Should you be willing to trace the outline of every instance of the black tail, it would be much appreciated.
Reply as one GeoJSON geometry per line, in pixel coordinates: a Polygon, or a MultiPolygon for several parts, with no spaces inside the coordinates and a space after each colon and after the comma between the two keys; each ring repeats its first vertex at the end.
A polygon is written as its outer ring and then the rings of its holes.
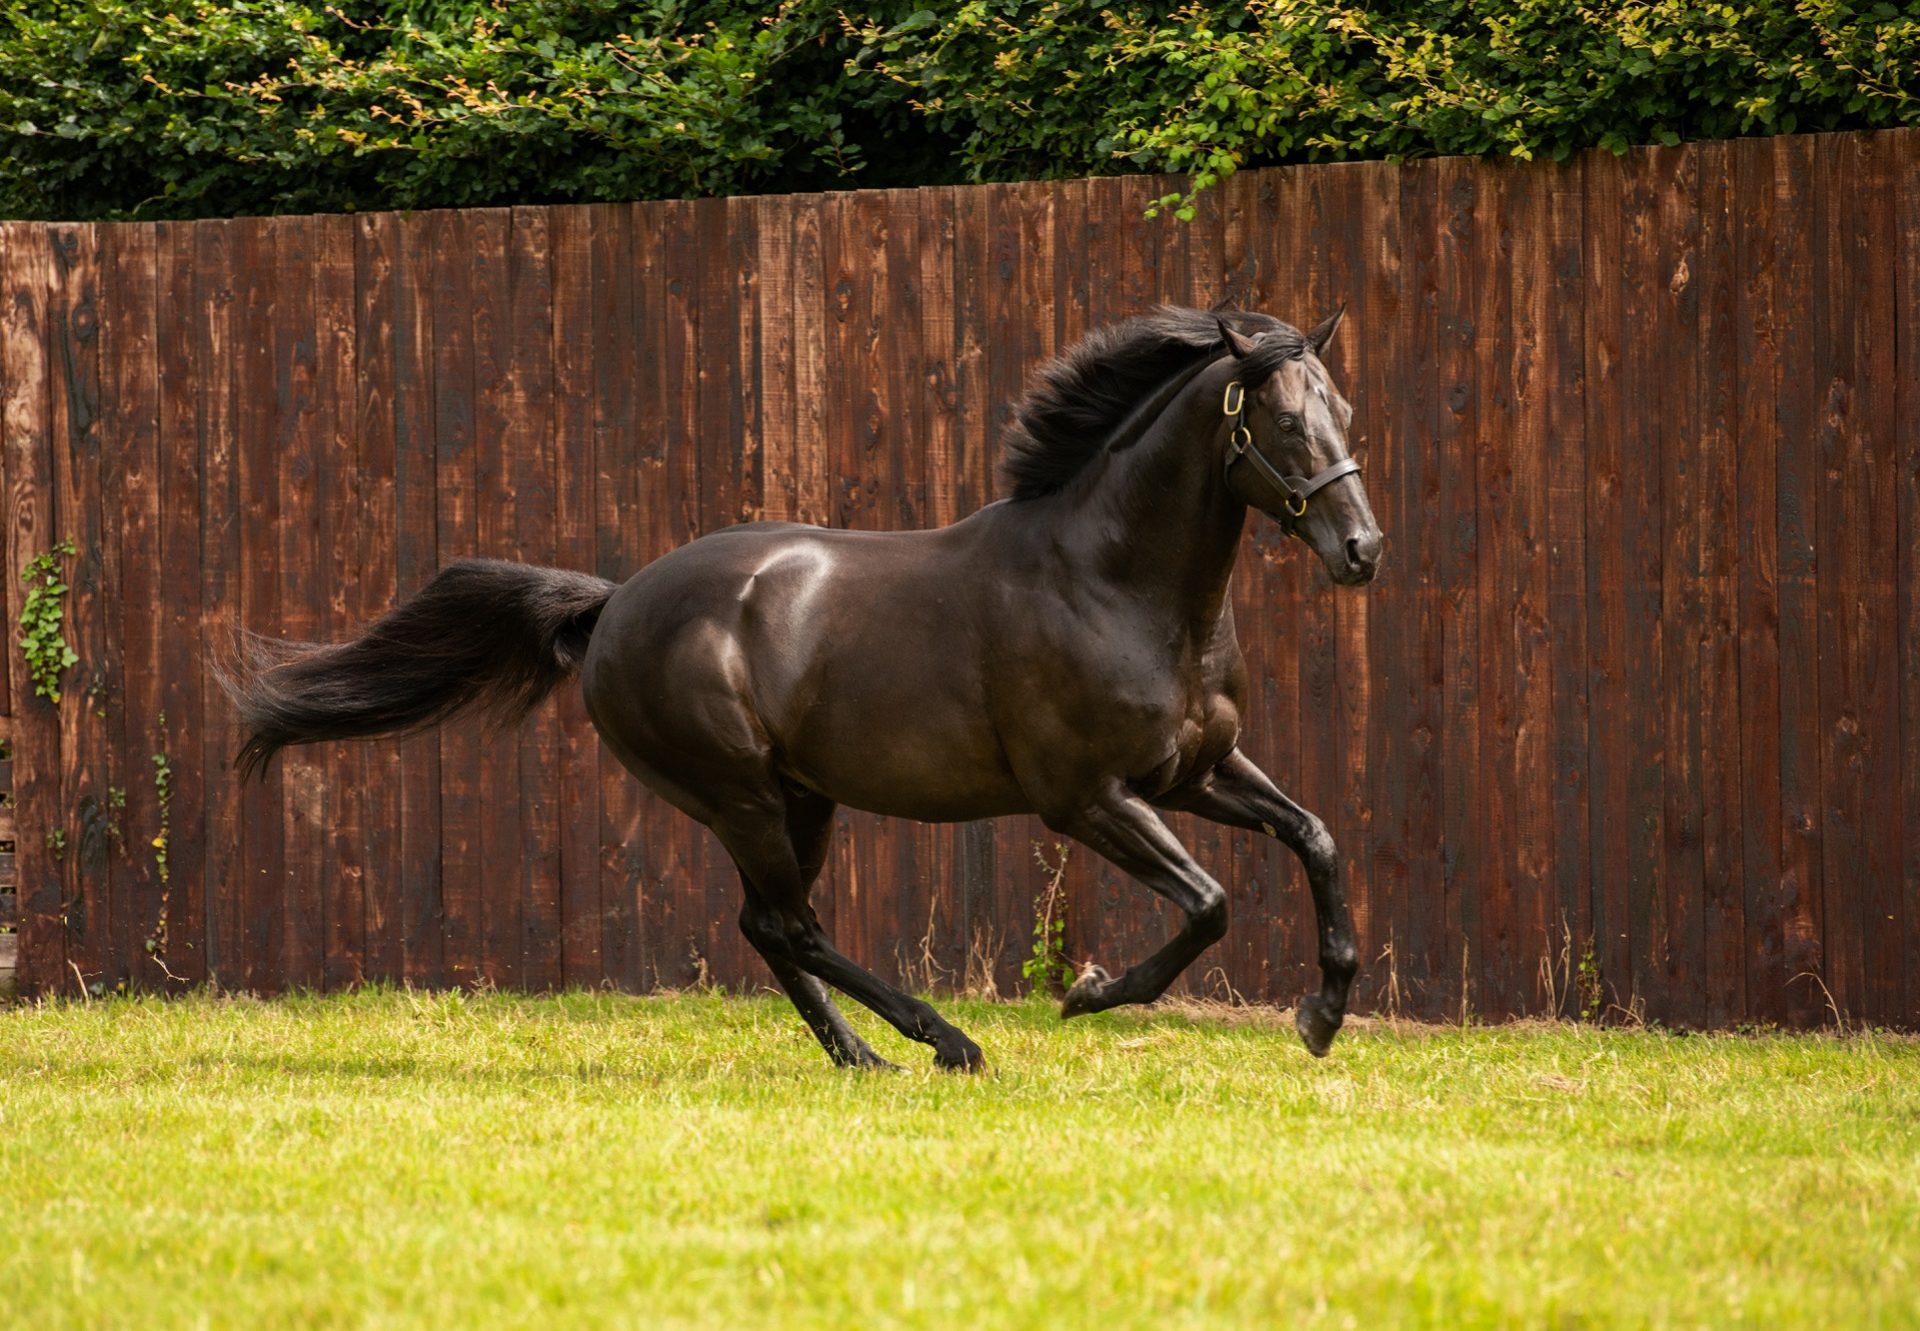
{"type": "Polygon", "coordinates": [[[292,643],[248,636],[239,677],[221,680],[239,710],[245,740],[236,760],[242,778],[262,771],[277,751],[290,745],[415,731],[432,727],[464,709],[478,705],[503,724],[518,720],[580,668],[591,633],[616,585],[589,575],[493,560],[465,559],[442,569],[427,586],[348,642],[333,645],[292,643]]]}

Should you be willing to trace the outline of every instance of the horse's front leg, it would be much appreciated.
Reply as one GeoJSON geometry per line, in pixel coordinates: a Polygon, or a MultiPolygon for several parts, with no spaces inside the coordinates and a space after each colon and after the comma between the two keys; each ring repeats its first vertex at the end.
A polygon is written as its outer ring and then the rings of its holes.
{"type": "Polygon", "coordinates": [[[1177,936],[1116,979],[1097,967],[1090,968],[1071,988],[1062,1002],[1062,1016],[1071,1017],[1124,1004],[1148,1003],[1158,998],[1179,974],[1227,931],[1226,891],[1199,867],[1152,808],[1118,782],[1102,789],[1089,803],[1066,814],[1048,818],[1049,826],[1085,844],[1184,911],[1187,920],[1177,936]]]}
{"type": "Polygon", "coordinates": [[[1344,1020],[1350,987],[1357,969],[1357,951],[1353,925],[1341,879],[1336,847],[1323,822],[1285,796],[1267,775],[1236,749],[1200,779],[1170,792],[1158,801],[1163,807],[1192,812],[1215,822],[1262,832],[1280,840],[1300,859],[1307,876],[1315,909],[1323,983],[1319,994],[1302,996],[1296,1009],[1295,1024],[1310,1053],[1324,1057],[1344,1020]]]}

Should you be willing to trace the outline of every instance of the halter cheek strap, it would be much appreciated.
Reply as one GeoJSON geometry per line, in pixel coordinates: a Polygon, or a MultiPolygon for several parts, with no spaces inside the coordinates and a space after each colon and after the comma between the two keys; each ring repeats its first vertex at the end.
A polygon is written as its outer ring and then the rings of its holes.
{"type": "Polygon", "coordinates": [[[1338,461],[1309,478],[1281,474],[1253,444],[1252,434],[1244,419],[1244,387],[1236,380],[1228,383],[1223,398],[1223,413],[1231,422],[1225,470],[1229,475],[1234,464],[1244,458],[1272,485],[1281,493],[1286,515],[1280,519],[1290,535],[1296,524],[1306,513],[1308,498],[1326,486],[1347,476],[1361,473],[1360,463],[1350,458],[1338,461]]]}

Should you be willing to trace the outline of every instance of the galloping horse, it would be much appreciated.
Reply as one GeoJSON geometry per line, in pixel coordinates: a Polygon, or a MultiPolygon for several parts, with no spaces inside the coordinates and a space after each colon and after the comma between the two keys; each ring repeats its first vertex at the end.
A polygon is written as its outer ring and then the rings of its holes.
{"type": "Polygon", "coordinates": [[[247,736],[237,762],[243,779],[287,745],[419,730],[472,705],[512,720],[578,672],[592,722],[608,747],[645,786],[712,830],[737,864],[745,896],[739,924],[835,1064],[887,1066],[836,1009],[827,985],[866,1005],[950,1069],[980,1068],[981,1048],[924,1002],[887,984],[835,949],[808,902],[839,805],[932,822],[1034,813],[1179,906],[1186,918],[1175,938],[1117,977],[1090,966],[1064,996],[1063,1017],[1152,1001],[1227,928],[1227,895],[1172,835],[1156,810],[1180,810],[1278,838],[1303,862],[1316,911],[1322,988],[1298,1002],[1295,1025],[1311,1053],[1324,1056],[1342,1023],[1358,957],[1334,845],[1322,821],[1286,797],[1236,746],[1248,679],[1228,592],[1249,506],[1313,548],[1336,583],[1355,586],[1373,578],[1384,542],[1345,442],[1351,413],[1319,359],[1341,320],[1338,312],[1306,333],[1264,315],[1164,308],[1095,332],[1036,373],[1009,429],[1001,472],[1011,494],[945,529],[876,533],[757,522],[705,535],[616,584],[578,573],[489,560],[458,561],[351,642],[321,646],[253,640],[244,677],[230,683],[247,736]]]}

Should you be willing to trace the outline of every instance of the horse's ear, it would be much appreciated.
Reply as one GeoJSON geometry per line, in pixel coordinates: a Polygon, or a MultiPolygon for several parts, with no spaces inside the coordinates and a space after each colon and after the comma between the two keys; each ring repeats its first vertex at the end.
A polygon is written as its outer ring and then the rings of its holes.
{"type": "Polygon", "coordinates": [[[1329,316],[1311,329],[1304,336],[1316,355],[1320,355],[1330,343],[1344,317],[1345,303],[1343,303],[1329,316]]]}
{"type": "Polygon", "coordinates": [[[1231,325],[1224,316],[1216,314],[1216,319],[1223,342],[1237,359],[1245,359],[1254,347],[1254,339],[1247,338],[1231,325]]]}

